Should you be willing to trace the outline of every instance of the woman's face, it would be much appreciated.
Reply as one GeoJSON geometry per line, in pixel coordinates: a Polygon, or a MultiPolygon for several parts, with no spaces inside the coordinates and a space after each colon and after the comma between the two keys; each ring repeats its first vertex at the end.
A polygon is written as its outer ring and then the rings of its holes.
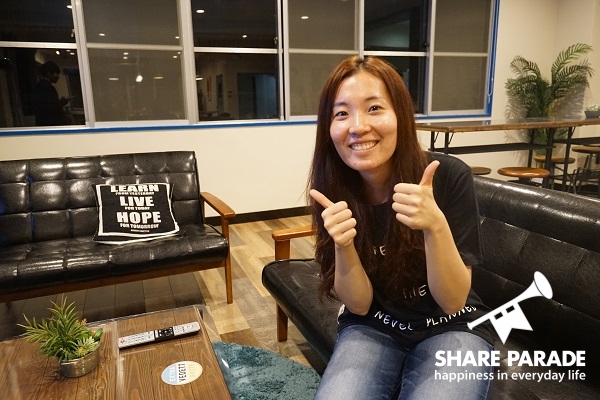
{"type": "Polygon", "coordinates": [[[338,153],[346,165],[360,173],[363,179],[371,181],[375,179],[380,182],[387,180],[391,173],[391,158],[396,148],[397,140],[397,117],[393,109],[390,97],[382,80],[364,71],[360,71],[344,81],[339,88],[334,102],[333,115],[333,120],[330,126],[330,135],[338,153]]]}

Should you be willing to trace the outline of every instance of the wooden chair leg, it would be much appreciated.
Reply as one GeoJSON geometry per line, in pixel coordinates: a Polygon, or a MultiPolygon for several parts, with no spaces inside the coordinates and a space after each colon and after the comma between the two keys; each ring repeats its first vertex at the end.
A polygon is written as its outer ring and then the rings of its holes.
{"type": "Polygon", "coordinates": [[[221,218],[221,229],[222,233],[228,241],[228,253],[227,257],[225,261],[225,272],[226,294],[227,304],[232,304],[233,302],[232,280],[231,259],[231,250],[229,228],[229,222],[226,218],[221,218]]]}
{"type": "Polygon", "coordinates": [[[277,306],[276,314],[277,322],[277,339],[279,342],[286,341],[288,336],[288,317],[284,312],[278,304],[277,306]]]}
{"type": "Polygon", "coordinates": [[[226,293],[227,303],[232,305],[233,301],[232,282],[231,260],[231,255],[229,254],[225,262],[225,273],[226,293]]]}

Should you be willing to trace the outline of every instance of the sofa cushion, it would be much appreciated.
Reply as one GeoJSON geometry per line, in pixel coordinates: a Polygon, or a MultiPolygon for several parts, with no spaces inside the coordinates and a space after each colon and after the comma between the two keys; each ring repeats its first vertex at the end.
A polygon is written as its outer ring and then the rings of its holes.
{"type": "Polygon", "coordinates": [[[53,286],[59,283],[75,282],[118,275],[132,274],[151,270],[157,268],[173,267],[187,264],[212,262],[224,260],[228,253],[227,240],[214,228],[208,225],[182,225],[180,236],[157,239],[149,242],[129,243],[117,246],[109,246],[93,242],[91,236],[68,239],[60,239],[16,245],[0,249],[0,291],[7,292],[53,286]]]}

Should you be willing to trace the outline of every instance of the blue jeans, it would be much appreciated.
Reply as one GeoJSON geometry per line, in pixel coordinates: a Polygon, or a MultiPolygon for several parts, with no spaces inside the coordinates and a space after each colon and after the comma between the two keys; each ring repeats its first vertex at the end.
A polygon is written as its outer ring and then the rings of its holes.
{"type": "Polygon", "coordinates": [[[436,366],[435,352],[439,350],[450,351],[455,355],[458,350],[464,356],[466,352],[471,351],[477,356],[479,351],[491,352],[492,346],[486,340],[468,332],[449,332],[428,338],[409,350],[399,344],[389,336],[370,327],[359,325],[353,325],[345,328],[339,332],[334,351],[318,387],[315,399],[324,400],[352,400],[398,399],[403,400],[429,399],[442,400],[486,400],[491,381],[487,379],[477,379],[467,373],[481,373],[489,376],[493,374],[493,366],[436,366]],[[462,374],[472,379],[448,379],[452,376],[458,377],[462,374]]]}

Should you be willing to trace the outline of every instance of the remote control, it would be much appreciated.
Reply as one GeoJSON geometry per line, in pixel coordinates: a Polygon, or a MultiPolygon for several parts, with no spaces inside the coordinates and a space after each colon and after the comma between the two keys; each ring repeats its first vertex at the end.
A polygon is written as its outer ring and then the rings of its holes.
{"type": "Polygon", "coordinates": [[[189,323],[146,332],[145,332],[118,338],[118,348],[121,349],[134,346],[173,339],[196,334],[200,331],[200,326],[198,322],[193,322],[189,323]]]}

